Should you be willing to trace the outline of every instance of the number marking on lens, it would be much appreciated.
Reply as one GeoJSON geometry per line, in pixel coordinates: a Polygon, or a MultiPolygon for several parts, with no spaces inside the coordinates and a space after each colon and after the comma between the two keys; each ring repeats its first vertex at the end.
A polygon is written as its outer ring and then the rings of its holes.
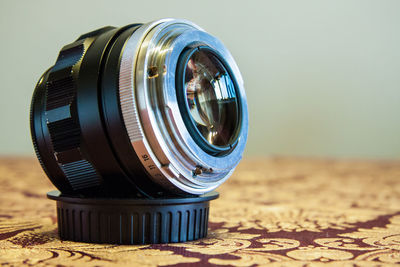
{"type": "Polygon", "coordinates": [[[145,161],[149,160],[149,156],[146,154],[142,155],[143,162],[144,161],[145,161]]]}

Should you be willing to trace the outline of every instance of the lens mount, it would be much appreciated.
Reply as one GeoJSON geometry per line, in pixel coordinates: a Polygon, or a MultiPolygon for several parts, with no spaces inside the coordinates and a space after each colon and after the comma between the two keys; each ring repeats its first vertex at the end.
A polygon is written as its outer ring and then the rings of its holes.
{"type": "Polygon", "coordinates": [[[31,132],[36,152],[44,170],[61,192],[80,192],[87,195],[111,192],[157,196],[168,194],[192,194],[199,195],[214,190],[230,176],[241,159],[246,142],[248,129],[247,103],[241,75],[232,55],[220,41],[189,21],[172,19],[165,19],[143,24],[133,24],[120,28],[106,27],[81,36],[78,40],[62,49],[55,65],[44,74],[38,83],[33,97],[31,109],[31,132]],[[198,141],[196,135],[187,125],[177,91],[184,89],[177,86],[183,55],[188,49],[203,47],[214,53],[228,71],[235,86],[239,117],[232,143],[216,152],[205,149],[198,141]]]}
{"type": "Polygon", "coordinates": [[[121,107],[133,147],[154,181],[161,183],[168,187],[178,188],[184,191],[194,194],[202,194],[216,188],[228,178],[240,160],[243,152],[247,137],[248,119],[246,101],[243,85],[243,81],[237,66],[230,53],[219,40],[205,32],[199,27],[187,20],[167,20],[154,22],[143,26],[143,32],[135,32],[127,43],[122,59],[120,74],[120,83],[121,107]],[[200,147],[187,128],[181,113],[176,92],[176,69],[178,68],[180,56],[185,49],[198,45],[202,45],[219,52],[222,58],[229,66],[236,81],[239,96],[241,114],[240,131],[235,148],[228,154],[221,157],[209,154],[200,147]],[[136,121],[136,125],[128,125],[131,121],[136,121]],[[136,63],[129,59],[138,57],[136,63]],[[124,58],[131,64],[124,65],[124,58]],[[142,123],[138,123],[138,114],[142,123]],[[141,35],[146,37],[140,41],[141,35]]]}

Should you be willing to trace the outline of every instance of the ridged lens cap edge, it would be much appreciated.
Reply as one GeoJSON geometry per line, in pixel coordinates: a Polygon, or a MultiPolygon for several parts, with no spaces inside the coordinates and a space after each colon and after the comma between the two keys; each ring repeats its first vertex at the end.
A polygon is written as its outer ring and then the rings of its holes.
{"type": "Polygon", "coordinates": [[[61,239],[66,240],[93,243],[126,244],[146,244],[182,242],[196,240],[207,236],[209,209],[209,202],[219,197],[218,193],[214,191],[201,196],[174,198],[155,198],[151,199],[141,198],[87,198],[78,196],[64,195],[57,191],[52,191],[47,194],[48,198],[57,201],[58,231],[61,239]]]}

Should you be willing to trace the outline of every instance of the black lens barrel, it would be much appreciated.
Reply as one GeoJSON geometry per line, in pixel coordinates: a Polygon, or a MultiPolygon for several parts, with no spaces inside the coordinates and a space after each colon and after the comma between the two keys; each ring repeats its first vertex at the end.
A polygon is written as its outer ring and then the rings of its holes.
{"type": "Polygon", "coordinates": [[[82,35],[78,40],[64,47],[61,51],[55,65],[45,73],[37,84],[33,97],[31,108],[31,133],[37,155],[45,172],[58,189],[64,193],[78,192],[87,195],[107,195],[130,196],[134,195],[157,196],[165,194],[162,189],[148,178],[135,152],[132,147],[124,126],[119,104],[118,87],[118,78],[121,54],[125,43],[132,34],[141,24],[133,24],[121,28],[107,27],[82,35]]]}

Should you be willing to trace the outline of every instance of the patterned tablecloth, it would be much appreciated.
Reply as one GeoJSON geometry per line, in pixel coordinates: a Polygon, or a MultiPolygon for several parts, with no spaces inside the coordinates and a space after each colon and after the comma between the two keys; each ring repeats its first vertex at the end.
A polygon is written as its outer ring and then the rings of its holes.
{"type": "Polygon", "coordinates": [[[260,265],[283,266],[390,266],[400,262],[400,162],[352,161],[283,158],[244,160],[230,179],[219,188],[221,198],[211,203],[209,234],[206,239],[187,243],[131,246],[102,245],[60,241],[57,235],[55,203],[45,197],[46,192],[54,189],[41,170],[36,160],[31,158],[0,158],[0,263],[5,266],[157,266],[196,266],[218,265],[251,266],[260,265]]]}

